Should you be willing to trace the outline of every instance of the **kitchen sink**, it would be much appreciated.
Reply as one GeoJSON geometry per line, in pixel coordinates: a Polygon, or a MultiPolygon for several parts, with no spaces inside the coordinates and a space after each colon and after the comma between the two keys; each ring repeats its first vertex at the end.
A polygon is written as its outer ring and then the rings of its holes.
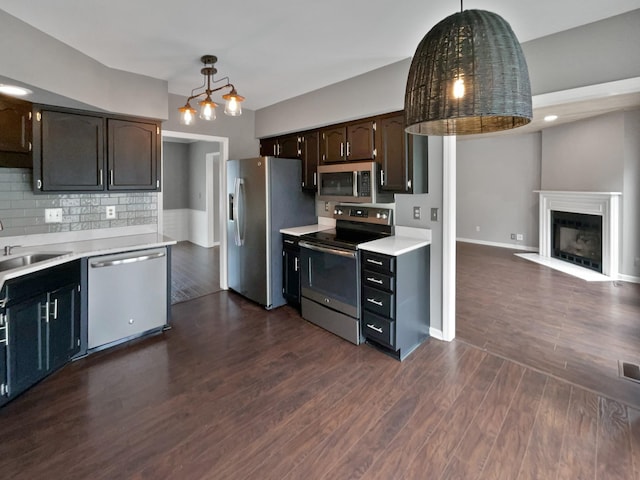
{"type": "Polygon", "coordinates": [[[0,272],[30,265],[40,262],[48,260],[68,254],[69,252],[36,252],[5,259],[6,260],[0,260],[0,272]]]}

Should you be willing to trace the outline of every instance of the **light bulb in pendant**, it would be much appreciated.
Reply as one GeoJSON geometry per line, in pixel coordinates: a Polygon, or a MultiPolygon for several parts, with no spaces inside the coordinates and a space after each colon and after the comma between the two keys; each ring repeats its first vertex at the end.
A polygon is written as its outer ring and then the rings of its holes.
{"type": "Polygon", "coordinates": [[[464,82],[462,78],[459,78],[455,80],[453,87],[453,97],[457,99],[463,98],[465,93],[465,91],[464,82]]]}

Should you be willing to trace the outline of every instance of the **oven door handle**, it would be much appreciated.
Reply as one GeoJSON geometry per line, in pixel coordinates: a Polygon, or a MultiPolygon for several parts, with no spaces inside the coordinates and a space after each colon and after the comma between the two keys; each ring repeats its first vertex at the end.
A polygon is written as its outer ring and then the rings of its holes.
{"type": "Polygon", "coordinates": [[[356,258],[358,252],[349,250],[344,250],[333,248],[321,246],[315,244],[311,244],[305,241],[300,241],[299,244],[300,247],[304,247],[312,250],[321,252],[331,254],[352,258],[356,258]]]}

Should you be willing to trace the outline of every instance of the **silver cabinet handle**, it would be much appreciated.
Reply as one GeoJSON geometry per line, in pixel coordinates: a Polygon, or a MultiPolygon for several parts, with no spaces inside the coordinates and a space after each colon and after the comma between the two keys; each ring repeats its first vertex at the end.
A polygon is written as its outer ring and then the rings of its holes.
{"type": "Polygon", "coordinates": [[[285,238],[284,243],[292,244],[292,245],[296,243],[292,240],[286,239],[285,238]]]}
{"type": "Polygon", "coordinates": [[[307,248],[311,250],[317,251],[330,254],[333,254],[346,257],[354,258],[358,255],[355,251],[348,250],[344,250],[320,246],[303,241],[299,242],[299,246],[307,248]]]}
{"type": "Polygon", "coordinates": [[[313,177],[313,185],[316,186],[317,184],[317,174],[318,173],[314,172],[313,177]]]}
{"type": "Polygon", "coordinates": [[[374,325],[370,324],[366,324],[367,327],[379,333],[383,333],[383,329],[382,328],[378,328],[374,325]]]}
{"type": "Polygon", "coordinates": [[[371,298],[367,298],[367,301],[370,303],[374,304],[378,306],[383,306],[383,302],[376,301],[376,300],[371,298]]]}
{"type": "Polygon", "coordinates": [[[100,169],[99,172],[99,185],[102,186],[103,184],[103,169],[100,169]]]}
{"type": "Polygon", "coordinates": [[[346,146],[346,154],[348,158],[351,155],[350,150],[350,143],[348,140],[346,143],[347,148],[346,146]]]}
{"type": "Polygon", "coordinates": [[[9,300],[8,296],[0,300],[0,308],[4,308],[9,300]]]}
{"type": "Polygon", "coordinates": [[[343,157],[344,157],[344,144],[345,143],[341,142],[340,147],[340,156],[343,157]]]}
{"type": "Polygon", "coordinates": [[[371,259],[367,258],[366,261],[369,263],[375,264],[376,265],[381,266],[384,264],[380,261],[378,261],[371,259]]]}
{"type": "Polygon", "coordinates": [[[296,271],[296,273],[299,269],[299,261],[298,257],[294,257],[294,271],[296,271]]]}
{"type": "Polygon", "coordinates": [[[383,283],[383,281],[379,279],[377,279],[373,277],[367,277],[366,280],[374,283],[382,285],[383,283]]]}
{"type": "Polygon", "coordinates": [[[56,298],[53,303],[53,318],[55,321],[58,317],[58,299],[56,298]]]}
{"type": "Polygon", "coordinates": [[[380,185],[383,186],[384,186],[384,170],[381,170],[380,173],[380,185]]]}
{"type": "Polygon", "coordinates": [[[114,176],[113,169],[111,169],[110,172],[110,185],[114,186],[114,176]]]}
{"type": "Polygon", "coordinates": [[[121,259],[108,261],[103,261],[91,262],[90,265],[93,268],[98,268],[107,267],[138,262],[163,257],[165,256],[165,252],[156,252],[156,253],[134,257],[129,257],[121,259]]]}

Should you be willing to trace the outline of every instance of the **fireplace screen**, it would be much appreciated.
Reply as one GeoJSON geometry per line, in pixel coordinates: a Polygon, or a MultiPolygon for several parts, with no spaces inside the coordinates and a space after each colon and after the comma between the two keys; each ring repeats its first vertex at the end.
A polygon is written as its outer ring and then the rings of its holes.
{"type": "Polygon", "coordinates": [[[553,243],[552,256],[602,273],[602,217],[597,215],[591,215],[565,212],[551,211],[553,243]]]}

